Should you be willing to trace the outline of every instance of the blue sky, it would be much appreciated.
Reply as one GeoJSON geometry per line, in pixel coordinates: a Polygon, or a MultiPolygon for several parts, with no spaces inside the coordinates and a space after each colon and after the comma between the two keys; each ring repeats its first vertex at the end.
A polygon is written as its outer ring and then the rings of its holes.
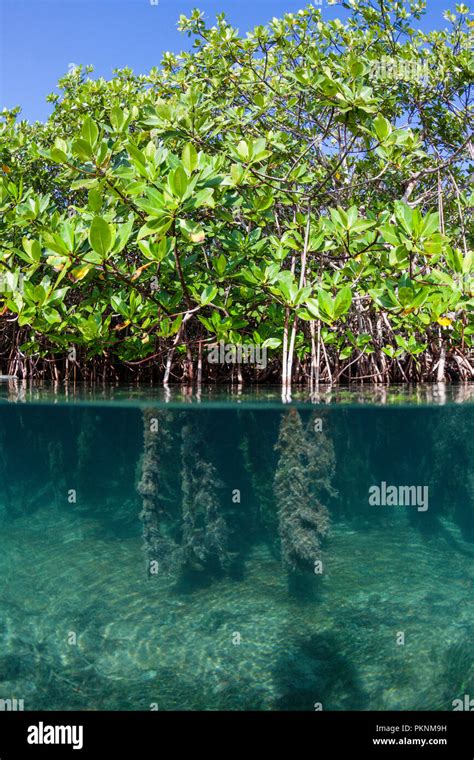
{"type": "MultiPolygon", "coordinates": [[[[32,120],[46,118],[52,107],[45,100],[47,94],[55,90],[57,81],[67,70],[69,64],[94,64],[94,76],[110,77],[114,68],[130,67],[137,73],[145,73],[159,63],[163,52],[167,50],[178,52],[190,44],[187,37],[177,32],[176,23],[180,13],[188,14],[194,7],[199,7],[210,19],[223,10],[231,22],[244,32],[256,24],[268,21],[271,17],[298,10],[307,4],[307,0],[160,0],[156,6],[149,0],[0,0],[0,108],[21,105],[23,117],[32,120]]],[[[428,13],[422,25],[425,29],[445,27],[442,10],[456,6],[453,0],[427,0],[428,13]]],[[[341,14],[336,7],[327,7],[324,0],[323,12],[328,19],[341,14]]]]}

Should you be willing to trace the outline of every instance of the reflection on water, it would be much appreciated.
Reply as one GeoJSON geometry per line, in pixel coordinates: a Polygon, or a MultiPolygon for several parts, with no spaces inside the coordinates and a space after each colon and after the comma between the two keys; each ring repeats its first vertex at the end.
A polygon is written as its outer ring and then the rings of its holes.
{"type": "Polygon", "coordinates": [[[78,383],[72,385],[30,381],[0,376],[0,403],[68,404],[81,405],[103,404],[113,400],[115,406],[139,407],[146,408],[160,404],[178,408],[188,404],[215,407],[243,404],[247,407],[259,409],[263,406],[278,408],[287,403],[306,406],[334,404],[355,405],[375,404],[380,405],[453,405],[474,403],[474,387],[473,383],[453,384],[442,383],[393,385],[353,384],[349,386],[319,385],[317,390],[310,391],[306,388],[295,388],[283,392],[279,386],[254,386],[250,388],[237,385],[218,386],[214,385],[191,387],[180,385],[164,387],[135,384],[98,384],[78,383]]]}
{"type": "Polygon", "coordinates": [[[242,404],[238,407],[134,407],[4,405],[0,420],[0,699],[24,699],[25,709],[153,709],[452,710],[454,700],[474,695],[474,533],[473,410],[471,406],[368,407],[320,406],[259,407],[242,404]]]}

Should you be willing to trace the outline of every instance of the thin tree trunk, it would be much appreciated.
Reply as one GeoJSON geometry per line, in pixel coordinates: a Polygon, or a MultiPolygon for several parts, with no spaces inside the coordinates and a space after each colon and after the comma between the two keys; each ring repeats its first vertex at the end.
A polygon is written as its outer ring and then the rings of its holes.
{"type": "Polygon", "coordinates": [[[171,371],[174,354],[176,347],[181,339],[186,322],[189,320],[194,310],[193,311],[189,311],[184,315],[183,319],[172,346],[168,352],[163,383],[164,386],[168,385],[170,375],[171,371]]]}
{"type": "Polygon", "coordinates": [[[321,336],[321,343],[323,350],[324,355],[328,373],[328,379],[330,384],[332,384],[333,380],[332,379],[332,375],[330,366],[325,346],[325,345],[323,340],[321,336]]]}
{"type": "Polygon", "coordinates": [[[286,306],[285,313],[285,319],[283,337],[282,360],[282,385],[285,390],[287,386],[288,354],[288,332],[289,314],[289,310],[286,306]]]}
{"type": "Polygon", "coordinates": [[[315,379],[316,383],[316,386],[319,386],[320,376],[320,371],[321,349],[321,323],[319,319],[318,322],[317,346],[316,367],[316,375],[315,379]]]}
{"type": "Polygon", "coordinates": [[[197,386],[200,387],[202,383],[202,341],[199,341],[198,348],[198,353],[197,376],[197,386]]]}
{"type": "MultiPolygon", "coordinates": [[[[304,286],[306,274],[306,265],[310,231],[310,210],[308,209],[304,244],[301,262],[301,268],[299,282],[299,290],[304,286]]],[[[287,383],[291,388],[292,378],[292,373],[294,349],[297,329],[297,315],[295,314],[293,322],[289,347],[288,356],[287,383]]]]}
{"type": "Polygon", "coordinates": [[[310,324],[311,344],[311,360],[310,379],[310,383],[311,389],[316,381],[317,361],[316,347],[315,334],[315,321],[311,320],[310,324]]]}
{"type": "Polygon", "coordinates": [[[445,370],[446,354],[446,350],[444,342],[441,347],[440,356],[438,363],[437,374],[437,382],[441,382],[445,380],[445,370]]]}

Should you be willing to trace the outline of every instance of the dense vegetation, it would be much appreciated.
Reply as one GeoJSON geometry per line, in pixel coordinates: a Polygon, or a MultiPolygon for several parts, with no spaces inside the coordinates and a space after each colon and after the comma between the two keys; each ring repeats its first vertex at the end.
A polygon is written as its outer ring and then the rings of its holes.
{"type": "Polygon", "coordinates": [[[347,21],[329,21],[312,5],[242,36],[222,16],[209,28],[198,10],[180,20],[181,29],[196,39],[192,53],[164,56],[161,67],[139,77],[128,69],[117,71],[111,81],[89,78],[90,69],[74,68],[60,82],[61,94],[50,95],[55,110],[45,124],[18,121],[18,110],[2,112],[0,178],[1,371],[22,376],[65,378],[155,378],[165,382],[225,379],[300,381],[463,379],[472,378],[472,258],[469,231],[473,150],[470,97],[472,25],[465,5],[446,15],[447,30],[424,33],[412,28],[423,12],[424,2],[387,0],[343,0],[347,21]],[[268,367],[208,364],[207,349],[221,341],[232,345],[255,344],[268,350],[268,367]]]}

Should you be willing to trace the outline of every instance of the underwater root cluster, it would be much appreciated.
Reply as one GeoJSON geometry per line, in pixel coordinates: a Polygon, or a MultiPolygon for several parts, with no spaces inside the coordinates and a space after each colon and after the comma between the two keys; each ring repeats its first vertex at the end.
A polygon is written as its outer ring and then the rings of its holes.
{"type": "Polygon", "coordinates": [[[146,555],[149,562],[157,561],[160,569],[165,572],[173,572],[181,561],[179,546],[174,542],[172,538],[162,533],[162,525],[166,512],[165,502],[162,498],[163,490],[161,486],[161,456],[168,442],[162,411],[145,410],[143,414],[144,432],[144,447],[141,472],[141,478],[137,486],[137,490],[142,499],[142,510],[140,515],[143,525],[143,536],[146,549],[146,555]]]}
{"type": "Polygon", "coordinates": [[[229,530],[221,508],[219,491],[222,487],[215,466],[201,455],[204,447],[203,433],[196,420],[183,425],[181,433],[181,495],[172,501],[180,500],[181,513],[176,514],[168,507],[164,492],[163,477],[164,473],[163,456],[170,444],[171,436],[164,413],[147,410],[144,414],[144,449],[140,480],[136,489],[142,498],[141,517],[147,556],[149,560],[156,560],[161,571],[175,575],[180,572],[201,571],[210,569],[227,570],[230,566],[233,556],[228,550],[229,530]]]}
{"type": "Polygon", "coordinates": [[[321,542],[329,530],[329,512],[319,499],[324,487],[326,491],[331,492],[330,479],[333,470],[327,465],[331,458],[332,445],[323,432],[318,433],[317,445],[311,439],[311,426],[305,430],[300,415],[294,408],[283,416],[276,448],[280,454],[274,482],[274,491],[278,508],[279,532],[283,564],[291,571],[303,571],[312,567],[321,555],[321,542]],[[318,451],[321,451],[321,458],[326,460],[325,468],[327,475],[327,482],[321,478],[316,478],[318,451]]]}
{"type": "Polygon", "coordinates": [[[223,485],[218,477],[215,466],[204,459],[200,453],[204,444],[202,432],[198,424],[196,420],[182,428],[182,497],[183,538],[184,562],[192,568],[200,571],[213,564],[224,570],[229,568],[231,556],[228,550],[229,531],[220,506],[219,491],[223,485]]]}

